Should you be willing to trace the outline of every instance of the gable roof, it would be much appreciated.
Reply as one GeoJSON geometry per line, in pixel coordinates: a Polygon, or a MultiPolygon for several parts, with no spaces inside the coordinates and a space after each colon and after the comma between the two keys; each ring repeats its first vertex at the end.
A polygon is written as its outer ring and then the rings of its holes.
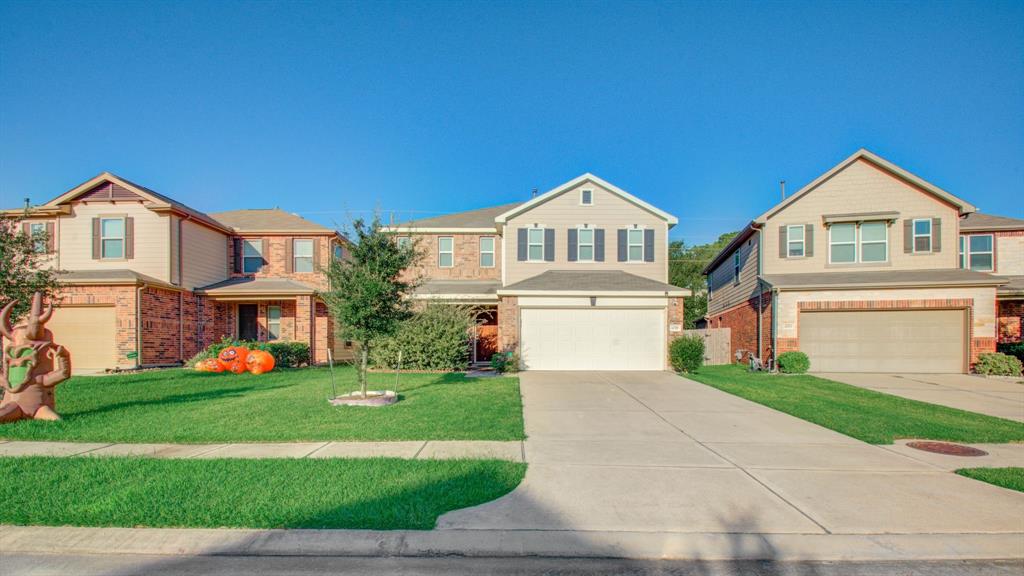
{"type": "Polygon", "coordinates": [[[148,202],[147,207],[155,211],[166,210],[175,211],[189,216],[223,232],[230,233],[230,229],[203,212],[197,210],[148,188],[135,183],[109,172],[102,173],[62,194],[43,205],[44,209],[53,208],[69,202],[91,191],[97,186],[105,182],[112,182],[138,195],[148,202]]]}
{"type": "Polygon", "coordinates": [[[865,160],[890,173],[920,188],[926,192],[957,207],[961,215],[976,211],[975,207],[969,203],[936,186],[869,151],[862,148],[784,200],[754,219],[755,223],[763,224],[769,218],[796,201],[822,184],[847,167],[860,160],[865,160]]]}
{"type": "Polygon", "coordinates": [[[212,213],[209,215],[216,220],[240,233],[294,233],[292,232],[323,234],[334,234],[334,230],[305,219],[295,214],[286,212],[277,208],[271,209],[245,209],[212,213]]]}
{"type": "Polygon", "coordinates": [[[1014,218],[984,214],[978,212],[974,212],[967,215],[960,220],[960,231],[1015,230],[1024,230],[1024,220],[1014,218]]]}
{"type": "Polygon", "coordinates": [[[509,219],[551,199],[588,181],[605,189],[619,196],[629,202],[665,220],[671,226],[678,224],[678,218],[651,205],[604,180],[590,173],[585,173],[503,213],[497,216],[494,220],[499,224],[504,224],[509,219]]]}
{"type": "Polygon", "coordinates": [[[409,221],[387,227],[385,228],[390,231],[432,230],[463,229],[482,229],[495,230],[495,217],[520,205],[522,203],[512,203],[502,205],[483,208],[409,221]]]}

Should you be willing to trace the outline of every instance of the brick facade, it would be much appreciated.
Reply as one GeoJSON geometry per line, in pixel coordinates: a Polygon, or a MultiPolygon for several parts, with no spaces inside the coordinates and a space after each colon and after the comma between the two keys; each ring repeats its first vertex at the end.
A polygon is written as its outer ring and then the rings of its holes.
{"type": "MultiPolygon", "coordinates": [[[[737,351],[744,351],[742,361],[747,362],[749,353],[753,353],[765,359],[771,349],[771,333],[772,323],[771,292],[765,292],[760,300],[756,297],[749,299],[745,302],[708,317],[708,328],[730,328],[730,353],[732,358],[736,357],[737,351]],[[761,329],[762,339],[761,346],[757,346],[758,318],[759,305],[761,309],[761,329]]],[[[780,339],[779,346],[782,353],[782,339],[780,339]]]]}
{"type": "Polygon", "coordinates": [[[498,309],[498,342],[499,352],[504,352],[518,349],[519,341],[519,314],[518,297],[514,296],[501,296],[499,300],[498,309]]]}
{"type": "Polygon", "coordinates": [[[325,290],[329,287],[326,275],[318,271],[318,268],[325,267],[333,256],[331,236],[296,235],[242,235],[235,237],[230,237],[227,242],[228,260],[228,271],[231,278],[245,277],[264,278],[287,278],[304,284],[319,290],[325,290]],[[234,238],[246,240],[262,240],[264,264],[258,272],[250,274],[235,273],[234,238]],[[288,272],[286,244],[296,239],[314,239],[314,272],[288,272]]]}
{"type": "MultiPolygon", "coordinates": [[[[501,237],[495,233],[491,234],[422,234],[412,234],[423,256],[418,265],[409,269],[405,274],[411,278],[420,277],[435,280],[501,280],[501,237]],[[440,237],[453,237],[454,266],[442,268],[438,264],[438,241],[440,237]],[[480,267],[480,237],[494,237],[494,267],[480,267]]],[[[402,237],[401,233],[395,236],[402,237]]]]}
{"type": "Polygon", "coordinates": [[[1021,342],[1024,338],[1024,300],[1005,300],[997,303],[997,314],[998,328],[997,337],[999,343],[1004,343],[1021,342]]]}
{"type": "Polygon", "coordinates": [[[141,364],[146,365],[170,365],[183,362],[188,359],[184,354],[184,330],[183,297],[181,291],[147,287],[141,291],[141,344],[141,364]]]}

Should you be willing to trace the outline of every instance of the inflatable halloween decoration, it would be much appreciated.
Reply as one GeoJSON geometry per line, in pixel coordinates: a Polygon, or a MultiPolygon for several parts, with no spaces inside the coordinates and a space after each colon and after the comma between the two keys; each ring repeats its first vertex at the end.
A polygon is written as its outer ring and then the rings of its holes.
{"type": "Polygon", "coordinates": [[[232,346],[224,349],[220,352],[217,358],[223,370],[229,371],[236,374],[241,374],[247,370],[246,361],[249,352],[247,348],[239,346],[232,346]]]}
{"type": "Polygon", "coordinates": [[[55,410],[54,387],[70,377],[71,369],[70,355],[66,349],[53,343],[53,333],[43,327],[53,314],[52,306],[48,305],[44,313],[41,293],[37,292],[34,296],[29,314],[25,321],[15,326],[11,325],[10,314],[17,301],[8,303],[0,313],[0,331],[5,339],[0,364],[0,385],[4,390],[4,396],[0,403],[0,423],[13,422],[22,419],[59,420],[60,416],[55,410]]]}
{"type": "Polygon", "coordinates": [[[257,375],[273,370],[275,363],[274,357],[268,352],[261,350],[251,350],[246,358],[246,364],[250,373],[257,375]]]}
{"type": "Polygon", "coordinates": [[[195,370],[201,372],[210,372],[219,373],[224,371],[224,369],[220,364],[217,358],[209,358],[197,362],[195,366],[195,370]]]}

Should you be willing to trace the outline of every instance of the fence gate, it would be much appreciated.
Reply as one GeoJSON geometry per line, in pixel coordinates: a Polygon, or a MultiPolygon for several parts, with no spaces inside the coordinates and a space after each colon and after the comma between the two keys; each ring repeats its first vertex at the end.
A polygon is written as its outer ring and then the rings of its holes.
{"type": "Polygon", "coordinates": [[[698,329],[684,330],[683,334],[689,336],[700,336],[704,341],[705,346],[704,361],[705,365],[725,365],[730,364],[734,361],[731,356],[731,328],[709,328],[707,329],[698,329]]]}

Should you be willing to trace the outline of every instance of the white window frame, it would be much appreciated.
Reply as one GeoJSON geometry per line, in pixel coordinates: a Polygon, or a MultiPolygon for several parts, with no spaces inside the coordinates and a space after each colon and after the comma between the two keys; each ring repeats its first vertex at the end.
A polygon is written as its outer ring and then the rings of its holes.
{"type": "Polygon", "coordinates": [[[496,240],[494,236],[481,236],[479,239],[479,264],[481,268],[494,268],[496,264],[496,240]],[[484,263],[484,256],[489,254],[491,262],[489,265],[484,263]],[[490,240],[490,250],[485,250],[484,245],[485,240],[490,240]]]}
{"type": "Polygon", "coordinates": [[[545,228],[529,228],[527,232],[527,262],[544,262],[545,250],[545,228]],[[539,258],[535,258],[531,257],[531,248],[535,246],[539,246],[540,255],[539,258]],[[532,238],[534,232],[539,232],[539,241],[535,242],[532,238]]]}
{"type": "Polygon", "coordinates": [[[242,238],[242,265],[241,270],[243,274],[255,274],[260,272],[263,266],[263,239],[246,239],[242,238]],[[254,271],[249,271],[246,265],[247,260],[258,259],[260,263],[254,271]],[[252,247],[256,250],[256,255],[246,255],[246,247],[252,247]]]}
{"type": "Polygon", "coordinates": [[[828,260],[830,264],[855,264],[859,262],[859,250],[858,246],[859,232],[859,225],[856,223],[842,223],[838,224],[834,224],[829,227],[828,260]],[[834,262],[832,258],[832,247],[835,245],[853,245],[854,249],[854,259],[851,261],[834,262]],[[832,235],[835,226],[840,225],[850,225],[852,224],[854,232],[853,241],[833,242],[832,235]]]}
{"type": "Polygon", "coordinates": [[[281,316],[282,310],[280,305],[269,305],[267,308],[267,340],[272,341],[279,340],[281,336],[281,316]],[[273,309],[277,311],[277,318],[274,320],[272,313],[273,309]]]}
{"type": "MultiPolygon", "coordinates": [[[[29,233],[30,237],[36,237],[37,235],[46,233],[46,222],[33,222],[29,224],[29,233]]],[[[33,243],[34,252],[38,254],[45,254],[48,250],[48,240],[37,239],[33,243]]]]}
{"type": "Polygon", "coordinates": [[[966,242],[967,235],[959,235],[959,248],[958,252],[959,256],[959,269],[966,269],[968,263],[965,257],[966,255],[966,248],[967,240],[966,242]]]}
{"type": "Polygon", "coordinates": [[[454,236],[440,236],[438,239],[438,268],[454,268],[454,236]],[[448,240],[450,243],[450,247],[447,251],[443,249],[442,244],[444,240],[448,240]],[[448,265],[444,265],[442,261],[444,255],[448,255],[450,258],[450,262],[448,265]]]}
{"type": "Polygon", "coordinates": [[[967,238],[964,248],[964,262],[967,269],[982,272],[995,272],[996,268],[996,260],[995,256],[996,248],[996,239],[995,234],[987,233],[985,234],[971,234],[966,236],[967,238]],[[987,255],[991,255],[991,266],[987,269],[977,269],[972,267],[971,258],[976,254],[987,255]],[[987,251],[972,251],[971,244],[970,240],[975,237],[989,237],[991,249],[987,251]]]}
{"type": "Polygon", "coordinates": [[[627,262],[644,262],[645,253],[644,244],[645,229],[639,228],[629,228],[627,231],[627,262]],[[639,247],[639,257],[635,259],[632,256],[632,248],[637,246],[639,247]],[[639,243],[634,243],[633,240],[634,233],[637,233],[639,239],[639,243]]]}
{"type": "Polygon", "coordinates": [[[787,251],[786,249],[787,258],[802,258],[806,257],[806,229],[805,225],[799,224],[797,225],[788,225],[786,234],[787,240],[787,251]],[[795,244],[799,244],[802,252],[798,255],[793,255],[793,248],[795,244]],[[793,240],[793,230],[797,228],[800,232],[801,238],[798,240],[793,240]]]}
{"type": "Polygon", "coordinates": [[[336,243],[332,245],[332,255],[334,259],[339,261],[344,259],[344,246],[340,243],[336,243]]]}
{"type": "Polygon", "coordinates": [[[740,254],[738,250],[733,254],[733,281],[734,285],[738,285],[740,283],[741,273],[740,254]]]}
{"type": "Polygon", "coordinates": [[[591,206],[594,204],[593,199],[594,201],[593,194],[593,190],[589,189],[584,189],[580,191],[580,205],[585,206],[591,206]],[[589,202],[585,201],[586,195],[590,194],[589,195],[589,202]]]}
{"type": "Polygon", "coordinates": [[[315,272],[314,265],[314,252],[316,248],[315,241],[312,239],[292,239],[292,256],[293,260],[292,265],[292,271],[296,273],[310,273],[315,272]],[[300,256],[297,249],[300,243],[308,243],[310,247],[310,256],[300,256]],[[299,270],[298,264],[300,260],[309,262],[309,270],[299,270]]]}
{"type": "Polygon", "coordinates": [[[857,258],[859,263],[872,264],[881,264],[889,261],[889,224],[885,221],[872,221],[868,222],[857,223],[857,258]],[[875,240],[865,241],[861,232],[861,226],[867,223],[881,223],[885,232],[884,240],[875,240]],[[883,244],[885,256],[883,260],[875,260],[865,261],[863,258],[863,248],[865,244],[883,244]]]}
{"type": "Polygon", "coordinates": [[[396,239],[396,243],[399,248],[406,248],[411,245],[411,236],[398,236],[396,239]]]}
{"type": "Polygon", "coordinates": [[[595,229],[587,227],[577,227],[576,258],[577,262],[595,262],[595,229]],[[582,258],[582,247],[586,246],[590,248],[590,258],[582,258]],[[584,232],[588,233],[590,237],[589,243],[582,240],[584,232]]]}
{"type": "Polygon", "coordinates": [[[911,230],[912,234],[912,253],[920,253],[925,254],[933,252],[932,238],[933,226],[932,218],[918,218],[912,220],[911,230]],[[928,250],[918,250],[917,245],[917,238],[928,238],[928,250]],[[926,222],[928,225],[928,234],[919,234],[917,231],[917,222],[926,222]]]}
{"type": "Polygon", "coordinates": [[[114,217],[100,217],[100,258],[103,260],[123,260],[127,259],[126,218],[123,216],[118,216],[114,217]],[[104,229],[104,222],[109,221],[116,221],[120,221],[122,226],[120,236],[105,236],[103,231],[104,229]],[[121,252],[120,256],[106,256],[106,241],[110,241],[119,240],[121,243],[121,252]]]}

